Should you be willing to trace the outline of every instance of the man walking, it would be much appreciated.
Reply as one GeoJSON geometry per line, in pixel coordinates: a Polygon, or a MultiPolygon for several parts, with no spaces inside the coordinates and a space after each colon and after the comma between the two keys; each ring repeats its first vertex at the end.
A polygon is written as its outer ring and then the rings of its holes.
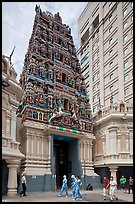
{"type": "Polygon", "coordinates": [[[128,188],[129,186],[128,191],[129,189],[128,193],[130,194],[130,191],[131,189],[133,194],[133,178],[131,177],[129,177],[128,184],[129,184],[128,188]]]}
{"type": "Polygon", "coordinates": [[[103,188],[103,193],[104,199],[105,201],[108,194],[109,188],[109,181],[107,177],[105,175],[104,177],[104,181],[103,188]]]}
{"type": "Polygon", "coordinates": [[[122,178],[121,176],[120,180],[121,192],[125,193],[126,192],[125,187],[126,183],[126,179],[122,174],[122,178]]]}

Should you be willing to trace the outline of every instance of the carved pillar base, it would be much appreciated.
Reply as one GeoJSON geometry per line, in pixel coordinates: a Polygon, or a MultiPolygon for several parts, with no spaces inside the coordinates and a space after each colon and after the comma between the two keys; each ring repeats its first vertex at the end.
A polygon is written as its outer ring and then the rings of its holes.
{"type": "Polygon", "coordinates": [[[17,169],[19,162],[18,160],[14,160],[6,162],[10,164],[7,165],[9,169],[8,180],[8,191],[7,196],[12,197],[17,196],[17,169]],[[12,165],[11,163],[12,161],[12,165]]]}

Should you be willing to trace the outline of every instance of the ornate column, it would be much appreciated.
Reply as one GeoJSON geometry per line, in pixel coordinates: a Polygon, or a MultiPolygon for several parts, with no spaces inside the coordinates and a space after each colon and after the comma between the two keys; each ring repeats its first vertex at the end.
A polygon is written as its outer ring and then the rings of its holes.
{"type": "Polygon", "coordinates": [[[109,138],[110,142],[109,140],[110,147],[109,145],[110,149],[110,154],[116,154],[116,137],[117,125],[110,125],[108,128],[109,134],[109,138]]]}
{"type": "Polygon", "coordinates": [[[106,153],[105,146],[105,136],[102,137],[103,147],[103,155],[107,154],[106,153]]]}
{"type": "Polygon", "coordinates": [[[82,162],[82,141],[80,141],[80,159],[82,162]]]}
{"type": "Polygon", "coordinates": [[[11,122],[11,139],[14,141],[16,141],[16,111],[15,113],[16,109],[12,106],[13,111],[12,109],[11,122]]]}
{"type": "Polygon", "coordinates": [[[12,196],[10,197],[15,196],[17,195],[17,168],[20,162],[19,160],[6,160],[7,164],[8,163],[7,167],[9,168],[8,181],[8,191],[7,196],[12,196]]]}
{"type": "Polygon", "coordinates": [[[48,158],[50,161],[51,157],[51,139],[52,139],[51,135],[48,135],[48,158]]]}
{"type": "Polygon", "coordinates": [[[121,135],[120,131],[118,131],[117,136],[117,144],[116,142],[117,146],[117,153],[121,152],[120,151],[120,139],[121,135]]]}
{"type": "Polygon", "coordinates": [[[127,132],[126,135],[126,151],[128,154],[129,150],[129,132],[127,132]]]}
{"type": "Polygon", "coordinates": [[[6,136],[10,137],[10,133],[11,123],[10,119],[11,121],[11,115],[9,111],[6,111],[6,115],[7,113],[6,118],[6,136]]]}
{"type": "Polygon", "coordinates": [[[89,148],[89,159],[91,163],[92,161],[92,143],[90,143],[89,148]]]}

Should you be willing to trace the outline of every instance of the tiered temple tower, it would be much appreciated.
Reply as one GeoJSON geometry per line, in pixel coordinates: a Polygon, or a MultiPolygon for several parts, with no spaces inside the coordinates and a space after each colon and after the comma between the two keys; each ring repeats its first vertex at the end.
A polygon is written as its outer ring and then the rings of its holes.
{"type": "Polygon", "coordinates": [[[71,34],[71,29],[66,25],[62,23],[62,19],[58,13],[53,16],[50,12],[42,12],[39,5],[35,9],[36,12],[32,34],[30,39],[27,53],[25,57],[23,71],[20,77],[20,85],[23,89],[24,93],[19,106],[18,115],[22,117],[21,138],[21,150],[25,155],[25,159],[22,160],[21,167],[22,171],[25,171],[30,183],[27,190],[51,190],[53,185],[53,188],[61,186],[62,175],[66,174],[70,180],[71,174],[78,174],[83,178],[87,176],[90,179],[84,179],[84,185],[85,185],[95,176],[92,165],[92,146],[94,137],[91,110],[89,100],[86,93],[86,86],[81,71],[80,65],[76,55],[76,51],[71,34]],[[33,187],[34,177],[36,180],[36,186],[33,187]],[[44,179],[47,183],[47,186],[43,181],[44,179]]]}

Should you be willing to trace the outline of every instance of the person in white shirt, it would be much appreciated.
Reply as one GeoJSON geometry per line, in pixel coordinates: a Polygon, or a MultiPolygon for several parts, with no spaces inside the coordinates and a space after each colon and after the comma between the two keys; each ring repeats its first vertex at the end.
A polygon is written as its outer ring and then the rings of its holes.
{"type": "Polygon", "coordinates": [[[117,183],[114,179],[112,175],[110,178],[109,186],[110,192],[110,200],[113,201],[115,197],[116,200],[118,200],[118,197],[116,195],[117,183]]]}
{"type": "Polygon", "coordinates": [[[20,194],[20,196],[26,196],[26,184],[27,186],[26,182],[26,178],[24,173],[23,172],[21,180],[22,188],[23,189],[20,194]]]}

